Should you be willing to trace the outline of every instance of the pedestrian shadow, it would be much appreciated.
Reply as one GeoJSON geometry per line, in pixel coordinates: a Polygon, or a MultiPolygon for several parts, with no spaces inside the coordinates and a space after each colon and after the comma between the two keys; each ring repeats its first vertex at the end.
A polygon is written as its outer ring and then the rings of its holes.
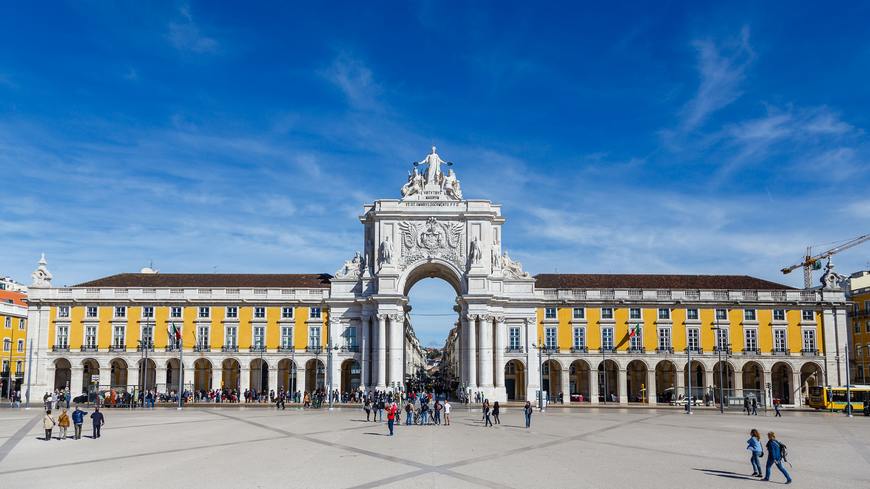
{"type": "Polygon", "coordinates": [[[752,481],[759,480],[752,476],[744,474],[731,471],[717,470],[713,469],[697,468],[693,468],[693,470],[700,471],[708,475],[716,476],[721,477],[732,479],[745,480],[754,480],[752,481]]]}
{"type": "Polygon", "coordinates": [[[385,433],[367,432],[362,433],[365,435],[382,436],[390,436],[389,433],[385,433]]]}

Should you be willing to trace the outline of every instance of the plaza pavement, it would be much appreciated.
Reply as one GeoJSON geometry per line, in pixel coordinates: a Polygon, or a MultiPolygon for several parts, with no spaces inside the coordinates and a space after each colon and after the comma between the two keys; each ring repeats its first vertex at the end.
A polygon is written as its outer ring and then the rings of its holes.
{"type": "MultiPolygon", "coordinates": [[[[525,430],[520,409],[509,408],[496,428],[483,428],[478,411],[455,407],[451,427],[398,426],[394,438],[386,436],[386,424],[364,422],[364,411],[357,409],[280,411],[237,407],[140,410],[108,410],[101,439],[39,441],[43,434],[40,410],[0,409],[0,488],[251,488],[501,487],[594,488],[621,487],[666,488],[727,488],[758,487],[761,482],[751,478],[745,442],[750,428],[776,432],[789,448],[793,486],[811,488],[870,487],[870,417],[846,418],[840,414],[787,412],[780,418],[701,410],[690,416],[673,409],[553,409],[533,415],[532,428],[525,430]]],[[[781,484],[783,476],[775,471],[772,478],[781,484]]],[[[83,432],[90,435],[90,423],[83,432]]]]}

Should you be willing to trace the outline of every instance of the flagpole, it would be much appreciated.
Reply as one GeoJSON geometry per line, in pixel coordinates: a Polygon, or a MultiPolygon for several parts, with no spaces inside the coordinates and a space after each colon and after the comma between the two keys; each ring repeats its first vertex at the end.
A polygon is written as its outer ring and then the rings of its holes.
{"type": "Polygon", "coordinates": [[[183,355],[183,329],[178,342],[179,350],[179,382],[178,401],[178,405],[177,409],[182,411],[182,405],[183,401],[182,399],[184,378],[183,355]]]}

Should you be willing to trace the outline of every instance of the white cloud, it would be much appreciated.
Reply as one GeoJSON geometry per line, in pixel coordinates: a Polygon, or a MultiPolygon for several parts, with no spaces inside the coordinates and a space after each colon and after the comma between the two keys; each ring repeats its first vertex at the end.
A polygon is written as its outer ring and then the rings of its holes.
{"type": "Polygon", "coordinates": [[[376,98],[380,91],[379,85],[375,82],[372,72],[362,60],[354,57],[347,53],[340,53],[323,73],[325,78],[341,90],[351,107],[358,110],[375,110],[379,108],[379,104],[376,98]]]}
{"type": "Polygon", "coordinates": [[[183,51],[188,51],[200,54],[209,53],[213,53],[217,51],[219,44],[217,40],[202,33],[201,29],[198,24],[194,21],[189,5],[183,4],[178,9],[176,18],[168,23],[167,32],[166,36],[170,43],[177,49],[183,51]]]}

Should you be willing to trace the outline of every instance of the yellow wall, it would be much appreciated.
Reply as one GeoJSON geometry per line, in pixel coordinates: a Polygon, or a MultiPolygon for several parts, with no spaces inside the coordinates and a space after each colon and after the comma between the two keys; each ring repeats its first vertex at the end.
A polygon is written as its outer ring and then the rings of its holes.
{"type": "Polygon", "coordinates": [[[308,328],[306,323],[309,315],[309,311],[307,307],[297,307],[294,312],[295,322],[294,328],[295,344],[295,350],[304,350],[308,343],[308,328]]]}
{"type": "Polygon", "coordinates": [[[587,325],[586,332],[587,347],[590,349],[601,349],[600,315],[600,309],[595,307],[587,307],[586,310],[587,325]]]}
{"type": "Polygon", "coordinates": [[[128,349],[135,350],[138,346],[138,342],[140,338],[140,325],[143,321],[141,317],[142,311],[142,306],[135,306],[133,307],[128,307],[127,316],[126,345],[128,349]]]}
{"type": "Polygon", "coordinates": [[[99,349],[105,349],[109,347],[111,343],[112,328],[111,323],[114,313],[114,306],[103,306],[105,307],[100,307],[98,312],[99,324],[97,334],[97,344],[99,349]]]}
{"type": "Polygon", "coordinates": [[[18,316],[9,315],[10,321],[10,327],[6,329],[5,324],[7,315],[0,314],[0,360],[10,361],[10,352],[2,350],[2,346],[7,337],[11,342],[10,348],[11,352],[11,362],[9,367],[13,374],[22,373],[16,371],[16,365],[18,360],[25,360],[27,345],[26,335],[27,331],[27,325],[25,319],[25,329],[20,329],[20,321],[22,318],[18,316]],[[18,352],[18,341],[24,339],[24,348],[22,352],[18,352]]]}

